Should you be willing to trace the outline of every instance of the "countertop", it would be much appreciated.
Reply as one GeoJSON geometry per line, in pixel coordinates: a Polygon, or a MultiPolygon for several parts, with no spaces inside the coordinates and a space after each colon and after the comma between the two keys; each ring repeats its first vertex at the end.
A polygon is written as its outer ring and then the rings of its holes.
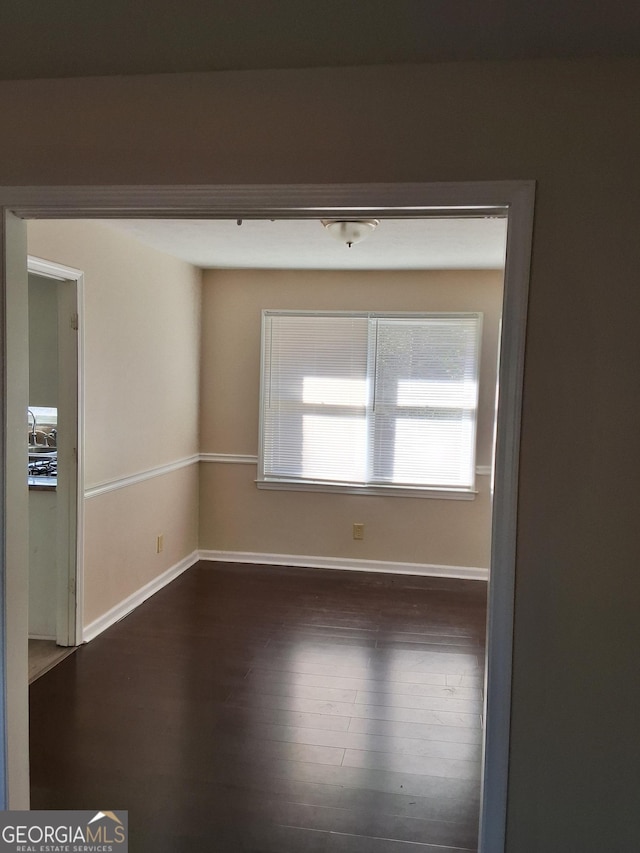
{"type": "Polygon", "coordinates": [[[37,476],[28,476],[28,486],[30,490],[49,491],[55,491],[57,486],[57,477],[37,476]]]}

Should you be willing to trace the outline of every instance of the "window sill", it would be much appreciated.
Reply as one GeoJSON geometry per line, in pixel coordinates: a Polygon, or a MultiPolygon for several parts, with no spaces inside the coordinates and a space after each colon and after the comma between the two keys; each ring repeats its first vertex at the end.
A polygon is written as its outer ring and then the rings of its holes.
{"type": "Polygon", "coordinates": [[[479,491],[470,489],[440,488],[420,488],[400,486],[363,486],[313,482],[288,481],[284,480],[255,480],[258,489],[309,492],[317,492],[388,497],[404,497],[452,500],[474,500],[479,491]]]}

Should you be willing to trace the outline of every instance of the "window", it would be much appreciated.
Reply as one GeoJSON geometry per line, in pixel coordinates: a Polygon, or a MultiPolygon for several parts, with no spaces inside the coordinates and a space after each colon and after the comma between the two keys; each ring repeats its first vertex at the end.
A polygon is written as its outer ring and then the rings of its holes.
{"type": "Polygon", "coordinates": [[[475,482],[475,447],[481,314],[399,314],[288,312],[265,311],[263,315],[261,422],[258,485],[263,488],[311,488],[370,493],[448,492],[448,496],[472,496],[475,482]]]}

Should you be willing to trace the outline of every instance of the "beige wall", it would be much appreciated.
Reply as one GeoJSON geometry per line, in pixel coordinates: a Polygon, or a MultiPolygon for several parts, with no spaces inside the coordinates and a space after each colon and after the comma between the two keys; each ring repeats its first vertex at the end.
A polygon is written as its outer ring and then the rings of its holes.
{"type": "MultiPolygon", "coordinates": [[[[198,453],[198,413],[200,300],[200,272],[188,264],[146,247],[102,224],[88,221],[30,221],[28,225],[28,250],[31,255],[84,271],[85,489],[184,459],[198,453]]],[[[197,504],[197,464],[189,470],[169,473],[145,483],[95,496],[85,502],[84,619],[85,626],[197,548],[197,523],[187,511],[195,513],[197,504]],[[165,551],[156,555],[156,535],[165,535],[165,551]]]]}
{"type": "MultiPolygon", "coordinates": [[[[481,311],[483,322],[477,464],[491,465],[498,332],[502,293],[502,273],[498,271],[381,272],[261,271],[215,271],[204,273],[201,393],[201,449],[203,453],[258,454],[261,309],[441,311],[481,311]]],[[[479,494],[473,502],[462,501],[257,490],[255,464],[201,463],[200,547],[215,550],[370,559],[398,562],[488,568],[490,548],[490,482],[487,476],[478,477],[479,494]],[[352,537],[352,523],[365,523],[365,540],[355,542],[352,537]]]]}
{"type": "MultiPolygon", "coordinates": [[[[638,456],[634,451],[640,431],[640,342],[636,321],[640,310],[638,216],[640,189],[640,127],[634,100],[640,88],[640,61],[481,62],[349,69],[150,76],[91,80],[24,81],[0,83],[0,184],[99,184],[420,182],[536,179],[537,189],[527,343],[521,451],[507,853],[561,853],[635,849],[639,832],[636,796],[639,760],[637,730],[640,589],[637,512],[638,456]]],[[[8,678],[10,698],[21,683],[12,661],[8,678]]],[[[20,581],[10,576],[8,595],[18,596],[20,581]]]]}
{"type": "Polygon", "coordinates": [[[58,407],[58,292],[55,280],[47,279],[29,273],[28,278],[29,298],[29,406],[58,407]]]}
{"type": "Polygon", "coordinates": [[[141,244],[103,224],[86,221],[55,221],[33,220],[28,223],[28,248],[31,255],[80,269],[85,273],[84,325],[85,359],[85,482],[87,488],[198,453],[197,413],[198,407],[200,272],[190,265],[141,244]]]}
{"type": "Polygon", "coordinates": [[[85,563],[87,573],[84,622],[88,625],[172,566],[176,565],[198,548],[198,464],[194,465],[86,500],[85,505],[85,563]],[[156,536],[164,534],[164,552],[156,554],[156,536]]]}

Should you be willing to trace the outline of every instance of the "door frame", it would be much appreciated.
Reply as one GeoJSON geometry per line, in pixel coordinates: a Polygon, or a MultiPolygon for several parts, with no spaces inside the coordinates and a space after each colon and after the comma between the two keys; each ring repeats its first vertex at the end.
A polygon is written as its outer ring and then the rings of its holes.
{"type": "MultiPolygon", "coordinates": [[[[62,646],[74,646],[82,643],[83,609],[84,498],[83,446],[84,432],[84,273],[74,268],[29,255],[27,259],[27,272],[58,282],[70,281],[74,284],[73,311],[76,315],[74,352],[68,358],[74,362],[70,366],[76,377],[70,392],[75,394],[75,429],[67,442],[70,454],[75,456],[75,475],[64,495],[58,485],[57,532],[59,538],[58,555],[56,618],[56,643],[62,646]],[[62,499],[66,502],[63,508],[59,504],[62,499]],[[63,560],[67,554],[66,569],[63,560]]],[[[70,318],[64,317],[61,324],[66,327],[70,318]]]]}
{"type": "MultiPolygon", "coordinates": [[[[535,181],[478,182],[403,184],[56,187],[17,187],[0,189],[2,220],[0,305],[9,315],[2,318],[0,333],[7,337],[11,321],[11,295],[20,290],[18,257],[25,237],[14,218],[255,218],[414,218],[422,216],[475,216],[508,215],[495,463],[491,561],[489,589],[482,796],[479,841],[481,853],[499,853],[504,850],[507,808],[518,486],[518,469],[527,308],[535,191],[535,181]]],[[[7,526],[6,512],[10,489],[2,481],[2,584],[22,567],[5,563],[4,555],[21,549],[14,539],[24,534],[7,526]]],[[[10,400],[3,419],[0,448],[6,461],[11,457],[14,440],[6,420],[12,413],[10,400]]],[[[8,692],[26,689],[26,684],[9,682],[0,711],[1,741],[7,742],[7,722],[3,712],[8,692]]],[[[12,375],[11,349],[2,338],[2,381],[5,387],[12,375]]],[[[12,609],[5,604],[3,631],[11,629],[12,609]]],[[[11,758],[0,753],[0,778],[11,758]]],[[[0,673],[4,678],[5,647],[0,656],[0,673]]],[[[11,774],[8,783],[11,802],[11,774]]]]}

